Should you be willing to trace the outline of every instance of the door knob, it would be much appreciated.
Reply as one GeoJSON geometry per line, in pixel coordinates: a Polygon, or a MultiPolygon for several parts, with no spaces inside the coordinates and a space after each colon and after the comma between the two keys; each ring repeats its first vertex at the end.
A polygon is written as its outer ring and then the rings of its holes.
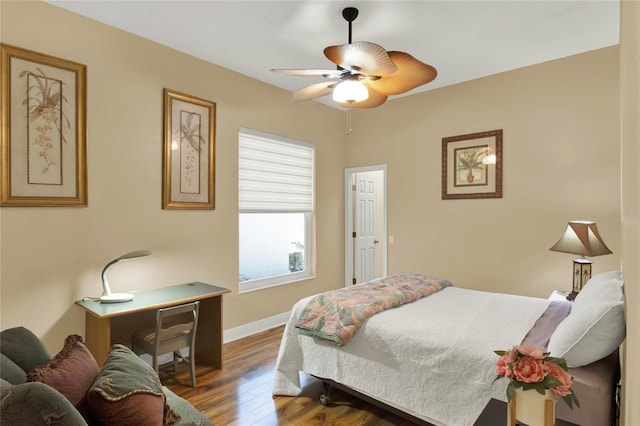
{"type": "Polygon", "coordinates": [[[374,242],[374,244],[378,244],[379,242],[379,240],[375,239],[374,242]]]}

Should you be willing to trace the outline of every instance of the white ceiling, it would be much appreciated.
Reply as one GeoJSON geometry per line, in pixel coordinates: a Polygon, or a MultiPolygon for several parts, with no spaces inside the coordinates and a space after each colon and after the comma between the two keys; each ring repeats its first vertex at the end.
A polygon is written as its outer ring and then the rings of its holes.
{"type": "MultiPolygon", "coordinates": [[[[367,41],[379,44],[387,50],[404,51],[438,69],[438,77],[431,83],[410,91],[408,95],[617,44],[619,40],[619,0],[568,1],[564,0],[527,1],[513,0],[491,1],[484,0],[362,1],[203,1],[172,0],[154,1],[46,0],[50,3],[292,92],[306,85],[322,81],[314,77],[285,76],[271,72],[271,68],[316,68],[331,69],[336,66],[323,56],[323,47],[348,43],[348,24],[342,17],[342,8],[352,6],[359,8],[359,16],[353,23],[353,41],[367,41]]],[[[319,101],[333,105],[328,95],[319,101]]]]}

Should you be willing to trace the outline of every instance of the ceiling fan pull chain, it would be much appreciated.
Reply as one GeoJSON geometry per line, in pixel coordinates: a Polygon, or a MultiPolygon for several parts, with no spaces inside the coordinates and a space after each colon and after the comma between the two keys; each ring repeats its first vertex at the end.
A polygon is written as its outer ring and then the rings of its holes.
{"type": "Polygon", "coordinates": [[[347,109],[346,113],[345,134],[348,135],[352,132],[351,119],[351,110],[349,109],[347,109]]]}

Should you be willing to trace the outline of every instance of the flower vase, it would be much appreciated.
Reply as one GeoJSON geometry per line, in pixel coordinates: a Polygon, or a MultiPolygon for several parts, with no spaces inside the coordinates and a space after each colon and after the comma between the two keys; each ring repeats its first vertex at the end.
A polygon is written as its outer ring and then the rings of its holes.
{"type": "Polygon", "coordinates": [[[508,425],[514,425],[519,422],[531,426],[553,426],[555,423],[555,405],[559,398],[556,394],[546,389],[544,395],[532,389],[526,391],[521,388],[517,388],[514,392],[508,406],[508,425]]]}

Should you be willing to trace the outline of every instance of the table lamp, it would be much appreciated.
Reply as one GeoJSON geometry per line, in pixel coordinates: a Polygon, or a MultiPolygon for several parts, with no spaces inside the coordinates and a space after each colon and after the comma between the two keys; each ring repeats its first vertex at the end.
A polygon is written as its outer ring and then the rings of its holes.
{"type": "Polygon", "coordinates": [[[136,258],[149,256],[153,254],[152,251],[146,250],[140,250],[127,253],[109,262],[104,268],[101,275],[103,291],[102,296],[98,299],[103,303],[114,303],[130,301],[134,298],[134,295],[130,293],[112,293],[107,279],[106,272],[108,268],[118,262],[136,258]]]}
{"type": "Polygon", "coordinates": [[[567,300],[573,300],[591,277],[591,268],[592,262],[584,256],[598,256],[612,253],[605,244],[600,236],[595,222],[585,221],[570,221],[561,237],[550,249],[552,251],[581,255],[573,261],[573,284],[571,293],[567,296],[567,300]]]}

